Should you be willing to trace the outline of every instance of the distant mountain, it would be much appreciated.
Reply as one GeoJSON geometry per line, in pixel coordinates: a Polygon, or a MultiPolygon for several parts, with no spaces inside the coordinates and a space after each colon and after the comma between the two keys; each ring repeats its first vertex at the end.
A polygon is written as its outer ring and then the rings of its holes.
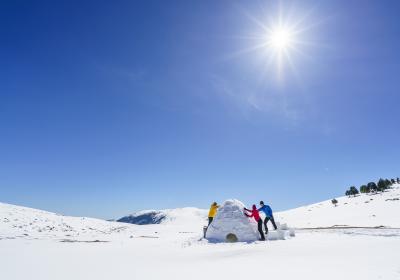
{"type": "Polygon", "coordinates": [[[153,210],[149,210],[145,211],[141,211],[121,218],[116,221],[126,223],[141,225],[155,224],[159,224],[166,218],[166,214],[160,211],[153,210]]]}
{"type": "Polygon", "coordinates": [[[177,224],[198,223],[203,224],[207,219],[207,210],[190,207],[184,208],[171,209],[159,210],[143,210],[121,218],[116,221],[121,222],[135,224],[139,225],[160,224],[177,224]]]}

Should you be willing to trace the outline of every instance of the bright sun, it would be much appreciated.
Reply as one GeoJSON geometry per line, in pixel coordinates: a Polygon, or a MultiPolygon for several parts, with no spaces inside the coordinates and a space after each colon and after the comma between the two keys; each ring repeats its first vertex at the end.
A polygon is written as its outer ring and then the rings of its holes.
{"type": "Polygon", "coordinates": [[[246,12],[245,13],[255,25],[255,29],[248,32],[243,38],[247,47],[236,52],[229,56],[232,57],[243,55],[247,53],[258,53],[256,64],[260,66],[261,70],[261,75],[270,77],[273,73],[279,81],[283,81],[284,74],[288,71],[292,71],[297,77],[298,73],[296,67],[297,60],[305,56],[311,47],[315,45],[310,39],[312,34],[310,33],[312,28],[316,27],[319,24],[312,22],[310,16],[313,11],[305,11],[307,14],[301,14],[302,9],[297,9],[291,6],[286,10],[280,5],[275,7],[277,8],[276,15],[273,10],[270,14],[262,14],[264,18],[260,19],[246,12]]]}
{"type": "Polygon", "coordinates": [[[279,51],[284,51],[291,47],[293,43],[293,36],[291,31],[287,28],[280,27],[271,31],[271,32],[268,37],[268,41],[270,46],[275,50],[281,52],[279,51]]]}

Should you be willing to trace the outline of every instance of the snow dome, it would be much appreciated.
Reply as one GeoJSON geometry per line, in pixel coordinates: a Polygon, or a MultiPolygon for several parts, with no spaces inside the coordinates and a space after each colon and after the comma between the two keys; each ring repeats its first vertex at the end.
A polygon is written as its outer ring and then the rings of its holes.
{"type": "Polygon", "coordinates": [[[257,229],[257,225],[253,218],[249,218],[244,215],[243,207],[245,207],[243,203],[235,199],[231,199],[224,202],[218,210],[217,214],[212,222],[209,226],[206,233],[206,238],[213,241],[228,242],[233,242],[237,241],[242,242],[249,242],[258,240],[260,237],[257,229]]]}

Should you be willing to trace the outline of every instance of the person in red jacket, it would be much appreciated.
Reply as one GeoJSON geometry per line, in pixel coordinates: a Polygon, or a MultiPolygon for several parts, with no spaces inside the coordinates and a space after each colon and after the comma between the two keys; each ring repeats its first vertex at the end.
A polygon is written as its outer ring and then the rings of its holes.
{"type": "Polygon", "coordinates": [[[256,205],[253,205],[252,208],[252,210],[250,210],[246,208],[244,208],[244,214],[248,217],[252,217],[257,221],[258,225],[258,230],[261,236],[260,240],[264,241],[265,239],[265,238],[262,227],[262,220],[257,209],[256,205]],[[246,213],[248,212],[252,213],[250,214],[246,213]]]}

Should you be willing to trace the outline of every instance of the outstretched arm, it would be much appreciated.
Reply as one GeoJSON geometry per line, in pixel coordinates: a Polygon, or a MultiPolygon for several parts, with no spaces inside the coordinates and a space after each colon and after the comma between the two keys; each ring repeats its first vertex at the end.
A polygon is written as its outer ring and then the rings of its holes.
{"type": "Polygon", "coordinates": [[[253,217],[253,213],[248,209],[244,208],[245,212],[244,210],[244,214],[248,217],[253,217]],[[251,212],[251,214],[250,216],[247,212],[246,214],[246,211],[251,212]]]}

